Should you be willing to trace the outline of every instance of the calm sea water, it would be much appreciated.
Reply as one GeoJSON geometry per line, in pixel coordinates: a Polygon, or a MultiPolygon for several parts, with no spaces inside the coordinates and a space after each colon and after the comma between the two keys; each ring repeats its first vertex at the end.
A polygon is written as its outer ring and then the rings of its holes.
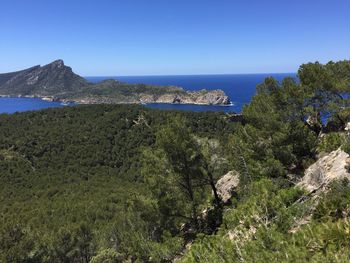
{"type": "MultiPolygon", "coordinates": [[[[188,90],[211,89],[222,89],[230,98],[233,104],[229,106],[209,106],[189,105],[167,104],[149,104],[147,107],[162,109],[172,109],[196,111],[213,111],[236,112],[240,112],[243,105],[249,102],[251,98],[255,93],[256,85],[262,82],[266,77],[271,76],[275,77],[279,81],[286,77],[295,77],[295,74],[291,73],[287,73],[283,74],[252,74],[230,75],[197,75],[175,76],[132,76],[110,77],[86,77],[87,80],[91,82],[98,82],[103,80],[112,78],[124,82],[135,84],[140,83],[158,85],[173,85],[182,87],[188,90]]],[[[18,111],[23,111],[34,110],[52,107],[63,107],[59,102],[48,102],[37,99],[15,98],[0,98],[0,113],[12,113],[18,111]]]]}
{"type": "Polygon", "coordinates": [[[63,105],[59,102],[50,102],[35,98],[0,98],[0,113],[11,113],[42,109],[46,108],[59,107],[63,107],[63,105]]]}

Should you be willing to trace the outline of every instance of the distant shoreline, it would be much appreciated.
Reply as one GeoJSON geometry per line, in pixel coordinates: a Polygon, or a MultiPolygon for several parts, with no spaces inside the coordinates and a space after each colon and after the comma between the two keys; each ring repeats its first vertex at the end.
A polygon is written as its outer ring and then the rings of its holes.
{"type": "Polygon", "coordinates": [[[52,97],[46,96],[22,95],[17,96],[13,95],[0,95],[0,98],[19,99],[19,98],[32,99],[38,99],[44,101],[51,102],[55,102],[67,104],[86,105],[106,104],[125,105],[154,105],[158,104],[173,105],[177,105],[200,106],[204,106],[227,107],[231,107],[235,105],[235,104],[231,102],[228,104],[218,104],[186,103],[179,103],[157,102],[151,102],[141,103],[143,102],[135,103],[122,102],[118,103],[93,103],[81,101],[77,100],[78,101],[72,100],[60,99],[52,97]]]}

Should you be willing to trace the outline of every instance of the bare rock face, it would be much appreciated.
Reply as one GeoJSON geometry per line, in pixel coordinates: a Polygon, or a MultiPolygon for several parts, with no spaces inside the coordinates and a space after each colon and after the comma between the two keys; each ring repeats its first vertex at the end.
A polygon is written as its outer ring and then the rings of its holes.
{"type": "Polygon", "coordinates": [[[229,99],[222,90],[212,90],[208,91],[203,90],[196,92],[192,92],[189,94],[197,98],[195,100],[197,104],[206,104],[219,105],[221,104],[226,105],[230,103],[230,101],[229,99]]]}
{"type": "Polygon", "coordinates": [[[57,60],[44,66],[36,66],[22,71],[4,74],[0,74],[0,84],[0,94],[4,94],[16,96],[21,96],[32,95],[41,97],[44,96],[53,96],[72,92],[76,92],[89,85],[87,81],[83,78],[73,73],[72,68],[65,66],[63,60],[57,60]]]}
{"type": "Polygon", "coordinates": [[[202,90],[198,91],[184,91],[180,93],[166,94],[160,96],[156,98],[154,102],[159,103],[171,103],[186,104],[209,105],[226,105],[230,104],[230,100],[228,96],[221,90],[202,90]]]}
{"type": "Polygon", "coordinates": [[[347,122],[344,129],[345,131],[350,132],[350,122],[347,122]]]}
{"type": "Polygon", "coordinates": [[[302,180],[298,185],[302,187],[311,192],[323,186],[328,184],[334,180],[339,179],[346,178],[350,179],[350,173],[347,171],[346,166],[349,162],[349,155],[345,152],[339,148],[338,150],[334,151],[327,155],[319,159],[317,162],[313,164],[305,171],[305,175],[302,180]]]}
{"type": "Polygon", "coordinates": [[[235,171],[230,171],[220,179],[218,181],[216,184],[217,191],[219,196],[222,200],[226,204],[232,196],[233,193],[239,184],[239,173],[235,171]]]}

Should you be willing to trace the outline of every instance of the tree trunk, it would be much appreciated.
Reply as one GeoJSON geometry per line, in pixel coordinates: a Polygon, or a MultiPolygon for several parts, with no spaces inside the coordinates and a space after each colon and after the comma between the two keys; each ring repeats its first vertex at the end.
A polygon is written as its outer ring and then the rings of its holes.
{"type": "Polygon", "coordinates": [[[191,180],[191,176],[190,175],[186,175],[186,181],[187,181],[189,198],[191,202],[191,217],[196,231],[198,230],[198,226],[197,211],[193,189],[191,180]]]}
{"type": "Polygon", "coordinates": [[[217,190],[212,174],[209,172],[208,171],[209,182],[212,189],[214,195],[215,201],[216,206],[221,206],[221,201],[222,201],[217,192],[217,190]]]}

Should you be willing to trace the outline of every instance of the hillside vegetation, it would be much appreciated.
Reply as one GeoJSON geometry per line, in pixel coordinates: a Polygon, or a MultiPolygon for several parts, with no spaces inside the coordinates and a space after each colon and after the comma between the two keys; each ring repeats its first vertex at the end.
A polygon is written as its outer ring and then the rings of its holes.
{"type": "Polygon", "coordinates": [[[123,106],[101,105],[79,106],[0,116],[0,262],[84,262],[101,263],[126,262],[350,262],[350,185],[347,179],[350,164],[336,169],[345,175],[320,182],[320,187],[310,193],[300,183],[308,168],[320,158],[338,149],[346,155],[350,152],[350,136],[348,132],[350,117],[348,94],[350,87],[350,61],[325,64],[311,63],[302,65],[298,73],[299,81],[289,78],[280,83],[269,77],[259,86],[250,104],[244,107],[240,121],[235,123],[223,113],[198,113],[152,110],[137,106],[123,106]],[[239,176],[239,185],[235,185],[228,200],[223,201],[217,181],[229,171],[239,176]]]}
{"type": "MultiPolygon", "coordinates": [[[[142,156],[143,148],[154,145],[157,131],[175,117],[187,122],[187,129],[199,137],[225,139],[226,135],[232,133],[233,127],[225,119],[224,114],[214,113],[194,113],[159,111],[146,109],[140,106],[97,106],[80,106],[0,116],[0,262],[87,262],[100,251],[110,248],[124,259],[129,258],[145,261],[152,257],[158,261],[162,258],[171,258],[181,247],[183,242],[178,235],[179,222],[162,223],[156,201],[147,188],[141,174],[142,156]]],[[[183,142],[174,140],[174,144],[183,142]]]]}
{"type": "MultiPolygon", "coordinates": [[[[338,180],[327,180],[322,178],[324,174],[314,174],[315,179],[320,180],[320,187],[312,192],[308,192],[297,183],[303,178],[305,171],[316,159],[340,148],[348,154],[350,138],[347,124],[350,120],[349,101],[347,97],[350,90],[350,61],[342,61],[335,63],[331,62],[327,64],[311,63],[302,65],[298,73],[301,83],[297,83],[292,79],[286,79],[280,84],[270,77],[257,87],[257,93],[249,105],[244,106],[243,113],[246,124],[236,129],[230,140],[230,147],[234,168],[241,172],[241,184],[232,200],[232,205],[224,209],[223,222],[215,235],[200,235],[187,251],[180,262],[350,262],[350,188],[348,171],[340,175],[338,180]]],[[[341,162],[336,163],[336,170],[341,171],[349,167],[340,167],[341,162]]]]}

